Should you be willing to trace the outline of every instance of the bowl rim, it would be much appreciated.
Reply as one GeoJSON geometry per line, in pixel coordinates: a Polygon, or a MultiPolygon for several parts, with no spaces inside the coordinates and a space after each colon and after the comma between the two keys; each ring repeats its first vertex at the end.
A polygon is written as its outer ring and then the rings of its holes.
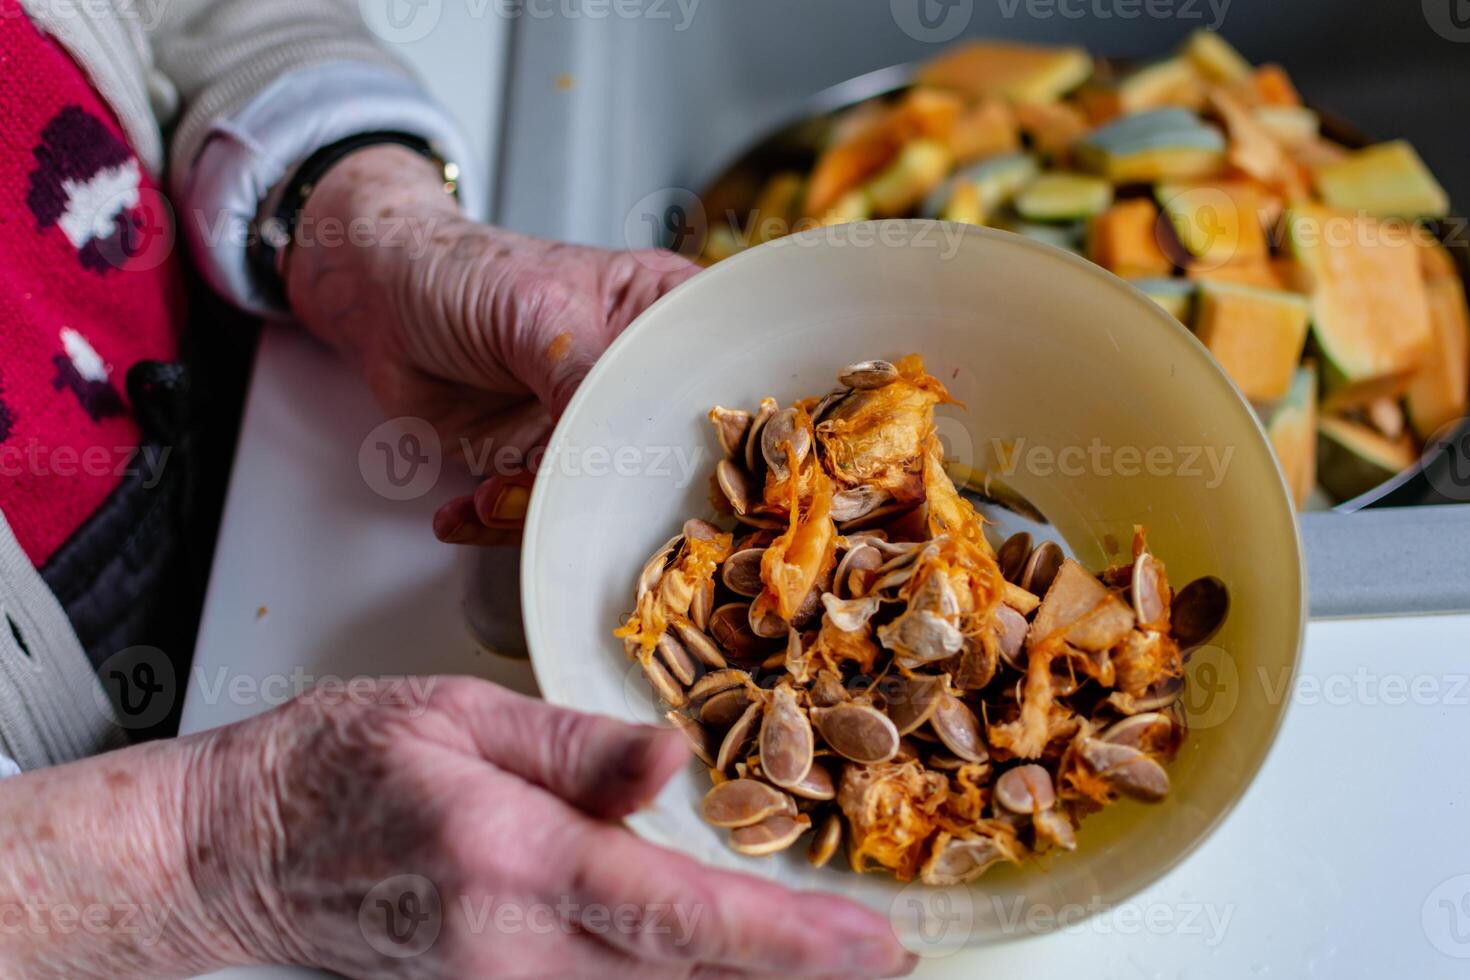
{"type": "MultiPolygon", "coordinates": [[[[881,227],[956,225],[964,237],[988,238],[1006,247],[1026,248],[1068,265],[1107,288],[1123,291],[1134,299],[1142,315],[1149,316],[1174,335],[1207,372],[1224,382],[1234,397],[1234,410],[1242,412],[1259,450],[1267,455],[1276,478],[1272,496],[1284,512],[1290,533],[1285,539],[1295,555],[1296,629],[1291,645],[1291,670],[1280,710],[1275,715],[1265,748],[1225,804],[1214,813],[1191,842],[1177,852],[1146,881],[1118,892],[1105,908],[1119,908],[1172,873],[1214,835],[1255,784],[1262,769],[1279,748],[1280,734],[1292,706],[1292,694],[1300,675],[1308,614],[1307,573],[1301,530],[1282,469],[1258,418],[1239,388],[1192,332],[1125,280],[1071,252],[1030,238],[994,228],[919,218],[872,219],[845,226],[818,227],[758,245],[699,272],[650,305],[602,354],[578,387],[548,439],[543,460],[554,458],[580,411],[623,347],[632,345],[661,308],[688,291],[706,287],[716,277],[730,278],[755,259],[779,248],[817,249],[831,247],[817,240],[845,227],[868,227],[878,248],[891,248],[876,231],[881,227]]],[[[521,567],[521,612],[531,664],[541,697],[550,703],[570,707],[572,703],[548,681],[551,677],[541,623],[534,613],[537,597],[534,581],[539,559],[533,547],[546,516],[546,485],[555,478],[555,467],[542,466],[536,474],[524,527],[521,567]]],[[[964,947],[999,944],[1044,937],[1058,930],[1006,933],[964,943],[964,947]]],[[[633,813],[623,821],[642,838],[662,846],[678,849],[633,813]]],[[[1090,909],[1073,924],[1089,920],[1104,908],[1090,909]]],[[[836,878],[831,893],[842,894],[836,878]]]]}

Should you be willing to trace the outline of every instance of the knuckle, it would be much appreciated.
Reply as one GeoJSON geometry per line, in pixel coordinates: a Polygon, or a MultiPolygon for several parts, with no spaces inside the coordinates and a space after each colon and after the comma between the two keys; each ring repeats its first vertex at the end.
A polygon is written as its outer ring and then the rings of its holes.
{"type": "Polygon", "coordinates": [[[597,741],[595,734],[596,720],[591,716],[573,711],[553,709],[548,720],[547,736],[543,743],[548,754],[552,772],[559,772],[565,776],[576,776],[590,753],[596,751],[597,741]]]}
{"type": "Polygon", "coordinates": [[[456,676],[434,678],[423,704],[430,710],[458,718],[469,717],[484,712],[499,690],[490,682],[471,677],[456,676]]]}

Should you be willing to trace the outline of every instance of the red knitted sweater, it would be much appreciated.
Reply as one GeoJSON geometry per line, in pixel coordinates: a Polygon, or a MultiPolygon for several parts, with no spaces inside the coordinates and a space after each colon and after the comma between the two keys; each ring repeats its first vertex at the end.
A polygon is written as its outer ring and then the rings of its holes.
{"type": "Polygon", "coordinates": [[[0,509],[31,560],[40,567],[111,494],[134,459],[140,436],[123,381],[130,366],[143,359],[174,360],[184,320],[183,294],[169,207],[128,145],[116,120],[67,53],[33,27],[16,0],[0,0],[0,254],[5,258],[0,270],[0,509]]]}

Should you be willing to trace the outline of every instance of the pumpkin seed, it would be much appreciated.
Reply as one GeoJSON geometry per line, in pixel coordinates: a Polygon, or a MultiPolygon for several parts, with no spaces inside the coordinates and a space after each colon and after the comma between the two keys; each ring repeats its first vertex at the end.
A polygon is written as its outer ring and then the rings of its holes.
{"type": "Polygon", "coordinates": [[[764,856],[787,849],[810,828],[810,819],[804,815],[791,816],[775,815],[756,824],[732,830],[730,837],[732,849],[748,856],[764,856]]]}
{"type": "Polygon", "coordinates": [[[882,552],[870,544],[864,542],[850,548],[839,563],[834,573],[833,592],[840,598],[854,598],[866,595],[868,583],[875,579],[877,570],[884,561],[882,552]]]}
{"type": "Polygon", "coordinates": [[[1221,580],[1212,576],[1206,576],[1189,583],[1174,596],[1171,613],[1172,633],[1182,652],[1187,653],[1209,642],[1217,633],[1228,615],[1230,602],[1228,589],[1221,580]]]}
{"type": "Polygon", "coordinates": [[[758,701],[753,701],[730,727],[721,743],[716,759],[716,767],[721,770],[728,770],[737,760],[747,745],[754,737],[763,712],[763,705],[758,701]]]}
{"type": "Polygon", "coordinates": [[[747,515],[753,502],[760,500],[760,491],[750,474],[728,458],[719,462],[716,467],[716,484],[737,516],[743,517],[747,515]]]}
{"type": "Polygon", "coordinates": [[[946,833],[941,833],[936,840],[932,854],[921,868],[920,877],[924,884],[941,887],[965,884],[978,878],[994,865],[1005,858],[1005,854],[992,838],[982,836],[968,839],[955,838],[946,833]]]}
{"type": "MultiPolygon", "coordinates": [[[[713,580],[709,580],[695,592],[689,608],[689,618],[699,632],[708,629],[709,616],[712,611],[715,594],[715,585],[713,580]]],[[[689,645],[687,640],[681,633],[681,639],[689,645]]],[[[719,655],[717,649],[714,654],[719,655]]]]}
{"type": "Polygon", "coordinates": [[[1167,743],[1172,733],[1173,723],[1166,715],[1156,712],[1146,712],[1122,719],[1100,733],[1099,738],[1104,742],[1150,751],[1167,743]]]}
{"type": "Polygon", "coordinates": [[[719,649],[695,622],[675,621],[673,628],[685,650],[707,668],[718,670],[726,668],[727,664],[719,649]]]}
{"type": "Polygon", "coordinates": [[[1134,613],[1140,628],[1158,630],[1168,629],[1169,604],[1168,587],[1162,564],[1146,551],[1139,554],[1134,563],[1130,583],[1130,596],[1134,613]]]}
{"type": "Polygon", "coordinates": [[[1131,797],[1147,802],[1155,802],[1167,796],[1170,785],[1167,772],[1158,762],[1139,749],[1126,745],[1116,744],[1093,738],[1084,738],[1080,744],[1079,754],[1088,766],[1117,790],[1131,797]]]}
{"type": "Polygon", "coordinates": [[[759,475],[765,461],[762,451],[762,437],[764,428],[780,408],[774,398],[764,398],[760,403],[758,410],[748,431],[743,454],[746,472],[752,476],[759,475]]]}
{"type": "Polygon", "coordinates": [[[1051,808],[1056,804],[1055,788],[1050,774],[1044,767],[1033,763],[1012,768],[1001,775],[995,784],[995,801],[1014,813],[1032,815],[1051,808]]]}
{"type": "Polygon", "coordinates": [[[984,747],[978,719],[972,710],[958,698],[946,691],[938,697],[935,710],[930,720],[930,726],[943,744],[955,755],[968,762],[983,762],[989,758],[984,747]]]}
{"type": "Polygon", "coordinates": [[[788,623],[775,612],[766,596],[760,596],[748,607],[747,614],[749,629],[755,636],[765,639],[773,639],[787,636],[788,623]]]}
{"type": "Polygon", "coordinates": [[[702,802],[702,816],[711,825],[724,828],[736,828],[754,825],[770,817],[780,815],[795,815],[797,811],[793,800],[786,794],[763,782],[746,778],[725,781],[714,787],[706,794],[702,802]]]}
{"type": "Polygon", "coordinates": [[[708,730],[698,722],[676,711],[670,711],[665,715],[666,719],[684,735],[696,757],[707,766],[715,766],[717,747],[713,743],[708,730]]]}
{"type": "Polygon", "coordinates": [[[791,475],[790,467],[792,460],[799,467],[811,450],[812,441],[811,430],[799,423],[798,409],[788,408],[775,413],[764,427],[761,436],[762,454],[771,473],[779,480],[787,480],[791,475]]]}
{"type": "Polygon", "coordinates": [[[814,739],[811,723],[799,704],[791,686],[783,685],[776,688],[766,706],[759,734],[759,754],[762,770],[767,779],[779,787],[789,789],[801,783],[807,776],[813,766],[814,739]]]}
{"type": "Polygon", "coordinates": [[[839,373],[838,379],[840,384],[856,390],[873,390],[888,386],[898,380],[900,375],[896,365],[884,360],[873,360],[850,365],[839,373]]]}
{"type": "Polygon", "coordinates": [[[807,859],[814,867],[821,868],[827,865],[841,844],[843,835],[841,818],[836,812],[830,812],[823,818],[814,834],[807,853],[807,859]]]}
{"type": "Polygon", "coordinates": [[[675,708],[682,707],[687,700],[684,690],[659,660],[654,658],[639,658],[639,662],[645,675],[650,682],[656,694],[662,701],[675,708]]]}
{"type": "Polygon", "coordinates": [[[847,702],[829,707],[812,709],[810,713],[812,722],[818,732],[834,752],[852,761],[869,765],[890,761],[898,751],[900,736],[892,721],[883,713],[869,705],[847,702]]]}
{"type": "Polygon", "coordinates": [[[752,697],[744,688],[736,688],[711,695],[699,708],[699,721],[712,728],[727,729],[738,721],[751,705],[752,697]]]}
{"type": "Polygon", "coordinates": [[[1074,827],[1070,819],[1065,813],[1055,809],[1042,811],[1033,815],[1032,822],[1038,838],[1069,851],[1075,850],[1077,846],[1074,827]]]}
{"type": "Polygon", "coordinates": [[[636,602],[641,603],[645,594],[655,589],[658,585],[675,549],[682,540],[682,536],[675,536],[667,541],[645,564],[639,576],[636,592],[636,602]]]}
{"type": "Polygon", "coordinates": [[[1004,541],[997,553],[997,562],[1002,574],[1007,581],[1018,584],[1032,551],[1032,537],[1028,532],[1022,531],[1012,535],[1004,541]]]}
{"type": "Polygon", "coordinates": [[[666,632],[658,640],[657,650],[669,672],[681,685],[688,686],[694,682],[698,674],[698,670],[694,661],[677,638],[672,633],[666,632]]]}
{"type": "Polygon", "coordinates": [[[823,765],[813,763],[804,779],[786,788],[794,795],[809,800],[825,801],[834,799],[836,794],[835,784],[830,772],[823,765]]]}
{"type": "Polygon", "coordinates": [[[729,603],[715,609],[710,618],[709,633],[726,655],[740,659],[748,658],[760,652],[765,647],[751,630],[749,620],[749,606],[743,603],[729,603]]]}
{"type": "Polygon", "coordinates": [[[748,548],[732,554],[724,563],[721,570],[721,579],[727,588],[738,595],[754,598],[765,588],[761,576],[761,564],[766,548],[748,548]]]}
{"type": "Polygon", "coordinates": [[[690,702],[698,702],[731,689],[746,689],[751,683],[749,674],[742,670],[727,668],[708,672],[698,679],[688,690],[687,694],[690,702]]]}
{"type": "Polygon", "coordinates": [[[743,453],[746,438],[753,420],[751,413],[737,409],[727,409],[717,405],[709,412],[709,417],[715,427],[720,445],[727,458],[733,458],[743,453]]]}
{"type": "Polygon", "coordinates": [[[1044,596],[1050,587],[1065,558],[1061,548],[1053,542],[1046,541],[1036,548],[1030,555],[1024,567],[1018,584],[1031,594],[1044,596]]]}
{"type": "Polygon", "coordinates": [[[933,715],[944,692],[944,680],[936,676],[920,675],[903,679],[888,696],[887,712],[900,735],[909,734],[928,722],[933,715]]]}
{"type": "Polygon", "coordinates": [[[1017,670],[1024,670],[1024,660],[1022,654],[1029,624],[1023,615],[1009,606],[1003,604],[997,607],[995,614],[996,632],[1000,658],[1010,667],[1017,670]]]}
{"type": "Polygon", "coordinates": [[[891,498],[887,491],[871,487],[858,487],[836,493],[833,498],[831,513],[832,520],[839,524],[846,524],[858,521],[871,515],[880,507],[887,503],[891,498]]]}

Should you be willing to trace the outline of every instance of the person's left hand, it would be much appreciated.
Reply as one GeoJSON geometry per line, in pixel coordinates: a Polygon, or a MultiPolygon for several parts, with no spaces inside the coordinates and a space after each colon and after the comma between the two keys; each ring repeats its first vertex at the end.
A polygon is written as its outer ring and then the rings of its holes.
{"type": "Polygon", "coordinates": [[[698,269],[676,254],[659,250],[615,251],[540,240],[465,219],[444,189],[434,165],[403,147],[384,145],[358,151],[329,170],[309,197],[287,258],[286,279],[291,306],[305,325],[359,364],[376,397],[391,415],[421,417],[433,425],[449,455],[460,455],[485,481],[474,495],[450,502],[435,516],[435,534],[451,543],[490,543],[514,534],[524,516],[533,471],[526,458],[543,443],[582,379],[610,342],[649,305],[698,269]]]}

